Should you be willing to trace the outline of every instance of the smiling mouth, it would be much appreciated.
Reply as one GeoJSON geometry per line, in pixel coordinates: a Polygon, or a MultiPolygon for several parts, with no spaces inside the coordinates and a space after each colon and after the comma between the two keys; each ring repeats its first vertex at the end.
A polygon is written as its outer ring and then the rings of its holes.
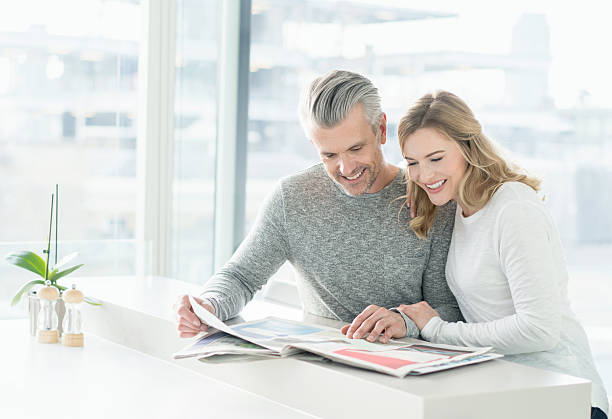
{"type": "Polygon", "coordinates": [[[341,177],[349,181],[354,181],[358,179],[362,176],[366,169],[367,168],[363,168],[362,170],[353,176],[345,176],[341,175],[341,177]]]}
{"type": "Polygon", "coordinates": [[[428,190],[433,191],[435,191],[441,188],[446,182],[446,180],[445,179],[431,184],[424,184],[428,190]]]}

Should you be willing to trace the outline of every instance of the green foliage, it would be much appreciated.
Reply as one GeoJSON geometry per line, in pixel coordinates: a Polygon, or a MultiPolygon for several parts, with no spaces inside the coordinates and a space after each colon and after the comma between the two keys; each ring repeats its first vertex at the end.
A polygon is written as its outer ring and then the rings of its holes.
{"type": "Polygon", "coordinates": [[[21,252],[11,253],[6,256],[7,261],[12,264],[21,267],[30,271],[44,278],[45,278],[45,268],[46,264],[44,260],[39,256],[35,253],[28,251],[23,251],[21,252]]]}
{"type": "MultiPolygon", "coordinates": [[[[30,251],[13,252],[7,255],[5,260],[14,265],[30,271],[40,276],[43,280],[38,280],[30,281],[21,288],[12,300],[11,305],[17,304],[26,293],[35,285],[45,283],[45,275],[51,283],[51,286],[55,286],[58,290],[63,291],[68,288],[57,284],[57,280],[66,276],[83,266],[83,264],[79,264],[63,270],[58,270],[63,267],[70,261],[75,258],[78,253],[77,251],[65,257],[56,264],[53,270],[47,272],[47,266],[45,260],[35,253],[30,251]]],[[[85,301],[90,304],[95,305],[101,305],[101,302],[86,296],[85,301]]]]}
{"type": "Polygon", "coordinates": [[[16,305],[21,299],[23,295],[24,294],[28,292],[34,285],[39,284],[44,284],[44,280],[34,280],[25,284],[18,292],[12,300],[11,305],[12,306],[16,305]]]}
{"type": "Polygon", "coordinates": [[[52,281],[53,284],[55,282],[59,279],[67,275],[83,266],[83,264],[80,264],[59,272],[55,269],[49,274],[49,278],[48,279],[52,281]]]}

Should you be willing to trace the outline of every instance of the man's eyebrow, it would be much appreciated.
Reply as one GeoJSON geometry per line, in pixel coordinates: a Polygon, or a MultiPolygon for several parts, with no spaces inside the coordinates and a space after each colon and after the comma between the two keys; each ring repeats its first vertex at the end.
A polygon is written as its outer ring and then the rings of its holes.
{"type": "MultiPolygon", "coordinates": [[[[439,153],[446,151],[444,150],[438,150],[428,154],[425,156],[426,158],[436,154],[439,153]]],[[[404,156],[404,159],[411,160],[417,160],[413,158],[408,156],[404,156]]]]}
{"type": "MultiPolygon", "coordinates": [[[[356,147],[363,146],[368,142],[364,140],[361,140],[351,145],[347,148],[347,152],[348,151],[356,147]]],[[[320,154],[337,154],[336,152],[322,151],[321,150],[320,154]]]]}
{"type": "Polygon", "coordinates": [[[367,144],[367,141],[365,140],[359,140],[358,142],[350,146],[347,150],[350,150],[356,147],[362,147],[367,144]]]}

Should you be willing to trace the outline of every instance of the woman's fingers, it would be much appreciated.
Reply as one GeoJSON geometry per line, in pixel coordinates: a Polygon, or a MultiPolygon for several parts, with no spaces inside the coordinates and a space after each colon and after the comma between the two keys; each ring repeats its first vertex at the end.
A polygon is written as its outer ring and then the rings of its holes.
{"type": "Polygon", "coordinates": [[[427,302],[423,301],[412,305],[400,305],[399,310],[406,314],[410,318],[414,321],[419,330],[423,330],[427,323],[434,317],[440,317],[436,310],[431,307],[427,302]]]}

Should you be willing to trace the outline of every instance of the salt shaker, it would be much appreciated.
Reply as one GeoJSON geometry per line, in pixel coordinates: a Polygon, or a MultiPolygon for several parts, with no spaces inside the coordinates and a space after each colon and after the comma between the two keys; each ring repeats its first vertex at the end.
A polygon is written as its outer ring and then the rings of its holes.
{"type": "Polygon", "coordinates": [[[58,317],[54,307],[59,296],[59,292],[57,288],[50,286],[51,282],[47,280],[46,285],[39,290],[38,294],[40,301],[40,311],[38,317],[38,343],[58,343],[58,317]]]}

